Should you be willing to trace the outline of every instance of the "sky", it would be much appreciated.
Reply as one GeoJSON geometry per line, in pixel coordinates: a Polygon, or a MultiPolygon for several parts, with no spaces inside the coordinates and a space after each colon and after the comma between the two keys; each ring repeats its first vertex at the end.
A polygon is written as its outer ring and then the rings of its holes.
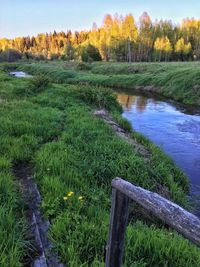
{"type": "Polygon", "coordinates": [[[104,15],[109,13],[113,15],[116,13],[124,15],[132,13],[136,21],[138,21],[140,15],[146,10],[154,22],[155,19],[170,19],[176,23],[180,22],[184,18],[190,17],[200,18],[200,0],[129,0],[0,0],[0,38],[13,38],[19,36],[36,35],[37,33],[46,32],[58,31],[62,30],[66,31],[70,29],[73,31],[78,30],[89,30],[95,21],[99,27],[101,25],[104,15]]]}

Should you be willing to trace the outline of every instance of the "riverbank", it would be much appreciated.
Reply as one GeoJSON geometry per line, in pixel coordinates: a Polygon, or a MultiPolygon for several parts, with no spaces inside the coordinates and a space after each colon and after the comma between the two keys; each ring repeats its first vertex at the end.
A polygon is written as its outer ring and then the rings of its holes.
{"type": "Polygon", "coordinates": [[[200,62],[187,62],[155,63],[134,63],[130,64],[124,63],[99,63],[87,64],[81,63],[78,65],[75,63],[52,62],[44,63],[40,63],[24,64],[19,68],[33,74],[37,74],[42,73],[47,74],[51,74],[52,80],[63,83],[67,82],[72,83],[89,84],[101,86],[111,87],[115,89],[129,89],[157,94],[173,99],[187,105],[193,105],[200,107],[200,62]]]}
{"type": "MultiPolygon", "coordinates": [[[[2,194],[1,209],[12,223],[10,227],[5,222],[4,216],[0,217],[0,228],[2,243],[5,249],[1,250],[0,257],[1,267],[9,267],[24,266],[24,260],[32,248],[27,235],[27,223],[23,212],[27,210],[27,204],[20,191],[17,180],[13,180],[13,166],[19,166],[18,163],[29,162],[33,167],[33,177],[38,186],[42,199],[40,208],[43,216],[49,220],[50,224],[48,235],[61,261],[67,266],[104,266],[104,259],[108,230],[111,190],[110,182],[114,177],[119,176],[145,188],[160,193],[162,188],[170,199],[183,206],[187,206],[188,180],[174,164],[161,150],[136,132],[132,132],[130,126],[121,116],[121,109],[112,95],[112,92],[106,89],[82,85],[73,85],[64,83],[64,77],[69,71],[60,72],[50,66],[46,74],[51,83],[43,82],[41,87],[42,78],[35,80],[11,77],[1,70],[0,77],[0,104],[1,145],[2,149],[0,175],[1,179],[0,188],[2,194]],[[142,154],[135,148],[117,135],[110,125],[94,115],[96,109],[108,108],[110,115],[129,135],[132,139],[145,148],[148,153],[142,154]],[[17,223],[23,217],[21,224],[17,223]]],[[[133,216],[127,230],[125,267],[133,265],[140,267],[145,266],[192,266],[197,267],[200,263],[199,249],[172,231],[159,224],[149,224],[139,221],[135,221],[133,216]]],[[[41,72],[41,64],[34,64],[35,71],[41,72]]],[[[28,65],[19,67],[25,69],[28,65]]]]}

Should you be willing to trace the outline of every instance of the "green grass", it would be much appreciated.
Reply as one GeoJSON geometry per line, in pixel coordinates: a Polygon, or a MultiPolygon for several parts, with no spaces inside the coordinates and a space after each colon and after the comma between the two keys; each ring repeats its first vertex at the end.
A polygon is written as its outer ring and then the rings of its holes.
{"type": "Polygon", "coordinates": [[[0,97],[1,101],[0,108],[0,145],[1,149],[0,164],[0,198],[1,202],[0,217],[0,252],[0,265],[3,267],[11,266],[12,267],[22,266],[23,259],[31,251],[31,244],[26,240],[27,230],[27,226],[25,222],[24,213],[26,209],[25,204],[19,191],[19,185],[16,180],[14,182],[12,167],[21,162],[31,161],[33,158],[33,153],[44,143],[54,140],[60,132],[62,127],[62,115],[59,110],[46,106],[42,107],[35,102],[33,97],[31,102],[27,98],[17,94],[16,93],[17,88],[24,89],[29,86],[28,80],[18,80],[2,73],[1,72],[0,88],[0,97]]]}
{"type": "MultiPolygon", "coordinates": [[[[137,86],[154,86],[154,93],[156,93],[165,96],[189,105],[200,105],[200,62],[174,62],[170,63],[134,63],[130,64],[124,63],[92,63],[90,71],[77,71],[73,64],[72,66],[61,63],[56,65],[51,63],[29,64],[21,65],[20,68],[31,73],[36,74],[42,73],[47,74],[51,77],[52,80],[61,83],[70,83],[89,84],[101,86],[111,87],[115,89],[120,89],[124,88],[133,90],[137,86]]],[[[145,88],[139,90],[145,91],[145,88]]]]}
{"type": "Polygon", "coordinates": [[[128,226],[127,231],[127,235],[125,257],[125,267],[136,267],[134,266],[142,267],[156,267],[179,266],[199,266],[200,263],[199,258],[199,250],[194,251],[191,244],[188,242],[183,242],[182,238],[177,236],[177,234],[173,231],[167,231],[164,229],[159,229],[154,226],[147,227],[140,222],[136,222],[135,227],[128,226]],[[188,252],[191,255],[188,258],[188,252]],[[176,249],[174,246],[176,243],[176,249]],[[158,253],[154,253],[155,250],[158,253]],[[143,255],[143,257],[140,256],[143,255]]]}
{"type": "Polygon", "coordinates": [[[11,266],[15,267],[21,266],[21,262],[23,258],[25,250],[25,248],[28,253],[28,242],[24,241],[26,229],[24,220],[20,218],[23,212],[23,206],[21,198],[19,196],[18,187],[15,183],[11,174],[9,171],[11,164],[9,160],[1,156],[0,161],[0,202],[1,204],[0,213],[0,262],[2,267],[11,266]],[[15,218],[17,214],[17,219],[15,218]]]}
{"type": "MultiPolygon", "coordinates": [[[[0,249],[0,266],[22,266],[23,259],[31,249],[25,234],[27,228],[23,214],[26,208],[19,192],[18,182],[13,180],[12,171],[12,166],[21,162],[31,162],[34,166],[34,178],[38,185],[42,196],[41,210],[51,223],[49,235],[62,262],[67,266],[73,267],[84,266],[89,267],[104,266],[104,260],[109,220],[111,189],[111,181],[116,175],[155,192],[160,184],[168,189],[171,199],[183,206],[187,207],[186,193],[188,189],[188,182],[185,176],[161,150],[137,133],[130,133],[151,152],[149,163],[129,145],[115,134],[112,129],[99,118],[92,115],[95,108],[110,107],[110,111],[119,123],[131,131],[129,124],[121,119],[119,106],[115,101],[112,95],[104,88],[65,84],[64,79],[62,84],[52,83],[44,86],[42,90],[37,90],[30,94],[30,80],[10,77],[0,70],[0,97],[2,101],[0,107],[0,145],[2,154],[0,160],[0,195],[1,199],[0,208],[0,239],[2,246],[7,249],[0,249]],[[71,191],[75,193],[64,200],[71,191]],[[83,202],[78,198],[83,196],[83,202]]],[[[132,222],[128,227],[126,242],[126,248],[124,266],[175,266],[179,267],[186,266],[197,267],[200,263],[199,249],[175,233],[171,234],[171,230],[164,229],[161,225],[157,226],[148,226],[144,223],[138,222],[132,222]]],[[[57,82],[66,73],[59,73],[59,67],[49,66],[49,70],[44,73],[52,82],[58,73],[57,82]]],[[[38,64],[38,74],[44,67],[38,64]]],[[[20,67],[25,69],[28,65],[20,67]]]]}

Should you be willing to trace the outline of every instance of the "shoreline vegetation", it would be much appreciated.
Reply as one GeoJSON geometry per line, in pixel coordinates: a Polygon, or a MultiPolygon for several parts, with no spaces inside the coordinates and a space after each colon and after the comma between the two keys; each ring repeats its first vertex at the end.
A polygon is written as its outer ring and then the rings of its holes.
{"type": "MultiPolygon", "coordinates": [[[[187,178],[163,152],[156,146],[137,132],[131,130],[130,124],[121,117],[121,108],[110,89],[104,87],[113,85],[127,82],[147,85],[151,81],[156,81],[162,85],[160,78],[167,83],[170,74],[176,86],[172,92],[181,101],[190,104],[194,103],[199,95],[193,95],[191,85],[197,84],[198,76],[189,82],[190,89],[178,87],[180,83],[194,63],[183,63],[182,67],[175,65],[143,65],[145,71],[141,73],[127,74],[129,65],[99,63],[78,65],[60,62],[40,63],[0,64],[0,138],[1,153],[0,160],[0,193],[1,201],[0,232],[1,243],[0,262],[2,267],[19,267],[25,265],[25,261],[30,260],[34,248],[28,236],[28,227],[26,219],[27,205],[19,186],[19,182],[13,174],[13,168],[23,163],[30,163],[33,168],[33,177],[38,186],[42,199],[40,209],[44,217],[50,221],[48,236],[60,260],[67,266],[103,267],[108,231],[111,191],[111,180],[118,176],[154,192],[162,194],[185,208],[190,209],[187,197],[189,186],[187,178]],[[93,114],[98,109],[107,109],[109,115],[129,136],[133,140],[133,144],[138,144],[144,153],[118,136],[110,125],[93,114]],[[8,72],[14,69],[23,70],[35,76],[32,78],[17,78],[9,76],[8,72]],[[88,65],[91,70],[84,70],[88,65]],[[175,74],[179,73],[178,80],[175,74]]],[[[126,238],[126,247],[123,267],[145,267],[149,266],[156,267],[178,267],[187,266],[196,267],[200,266],[199,249],[180,236],[157,221],[150,221],[142,215],[136,207],[132,206],[126,238]]],[[[195,75],[199,72],[195,65],[195,75]]],[[[142,64],[137,66],[142,69],[142,64]]]]}
{"type": "Polygon", "coordinates": [[[124,89],[135,90],[139,92],[150,93],[155,94],[169,98],[189,106],[200,107],[200,62],[181,62],[159,63],[130,63],[132,64],[124,63],[94,63],[90,64],[86,63],[77,63],[73,62],[69,63],[57,62],[41,62],[39,63],[35,63],[14,65],[20,69],[26,71],[31,74],[38,75],[40,74],[49,75],[51,80],[60,83],[66,83],[86,85],[91,85],[109,87],[115,89],[124,89]]]}

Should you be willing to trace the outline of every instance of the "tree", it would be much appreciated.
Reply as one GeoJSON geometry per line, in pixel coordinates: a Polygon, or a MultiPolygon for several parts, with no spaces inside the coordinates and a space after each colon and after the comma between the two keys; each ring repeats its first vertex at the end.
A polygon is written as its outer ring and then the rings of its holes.
{"type": "Polygon", "coordinates": [[[81,51],[81,57],[82,61],[86,62],[97,61],[101,61],[101,56],[97,48],[96,48],[90,44],[86,47],[83,47],[81,51]]]}
{"type": "Polygon", "coordinates": [[[153,45],[153,28],[152,23],[150,17],[147,12],[144,12],[140,18],[139,38],[139,61],[151,61],[151,57],[153,45]]]}
{"type": "Polygon", "coordinates": [[[165,36],[160,38],[158,37],[156,40],[154,44],[154,48],[156,53],[156,59],[157,57],[159,61],[163,60],[167,61],[168,60],[170,55],[172,51],[173,50],[170,42],[168,38],[168,37],[165,36]]]}
{"type": "Polygon", "coordinates": [[[113,20],[111,15],[109,14],[105,16],[103,21],[103,25],[100,32],[100,50],[103,57],[106,61],[109,61],[110,59],[110,49],[111,33],[113,24],[113,20]]]}
{"type": "Polygon", "coordinates": [[[18,51],[13,49],[8,49],[0,53],[0,61],[3,62],[3,61],[12,62],[20,60],[22,58],[22,54],[18,51]]]}
{"type": "Polygon", "coordinates": [[[131,56],[132,45],[137,39],[138,35],[138,31],[133,17],[130,13],[129,15],[125,16],[124,20],[122,22],[122,36],[124,40],[125,46],[127,47],[126,60],[128,60],[130,63],[132,60],[132,54],[131,56]]]}
{"type": "Polygon", "coordinates": [[[13,49],[23,53],[25,58],[33,57],[41,59],[46,59],[57,58],[70,60],[76,58],[80,60],[82,56],[86,60],[91,60],[102,59],[108,61],[130,61],[175,60],[186,60],[193,59],[200,60],[200,20],[192,18],[183,20],[181,24],[174,24],[168,20],[160,20],[153,23],[149,15],[145,11],[140,18],[139,25],[136,24],[133,16],[129,14],[124,17],[117,14],[113,16],[109,14],[105,16],[101,28],[94,23],[91,31],[77,31],[73,33],[70,31],[64,32],[42,33],[32,37],[20,37],[12,39],[0,39],[0,51],[4,51],[8,49],[13,49]],[[86,50],[89,44],[92,48],[89,47],[89,52],[86,50]]]}
{"type": "Polygon", "coordinates": [[[191,44],[190,42],[186,44],[183,38],[180,38],[177,42],[175,46],[175,52],[179,55],[181,60],[183,60],[187,58],[188,60],[188,55],[190,54],[191,50],[192,46],[191,48],[191,44]]]}
{"type": "Polygon", "coordinates": [[[74,48],[72,45],[70,41],[68,41],[67,44],[65,51],[66,59],[69,60],[73,60],[74,58],[74,51],[75,53],[74,48]]]}
{"type": "Polygon", "coordinates": [[[187,42],[190,42],[194,53],[193,53],[196,58],[196,59],[200,59],[200,20],[196,20],[193,18],[191,19],[185,19],[182,21],[181,28],[184,38],[187,42]]]}

